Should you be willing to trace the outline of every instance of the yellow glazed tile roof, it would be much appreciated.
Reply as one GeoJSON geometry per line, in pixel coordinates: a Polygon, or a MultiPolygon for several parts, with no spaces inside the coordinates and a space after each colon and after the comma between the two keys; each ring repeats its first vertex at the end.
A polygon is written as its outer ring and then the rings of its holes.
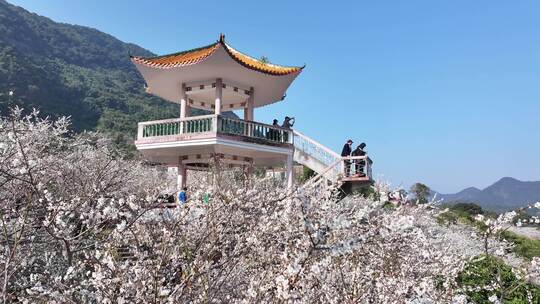
{"type": "Polygon", "coordinates": [[[214,44],[199,48],[167,55],[162,56],[150,57],[132,57],[133,61],[155,67],[163,68],[167,68],[190,65],[195,64],[205,59],[213,53],[219,46],[216,42],[214,44]]]}
{"type": "Polygon", "coordinates": [[[282,66],[264,62],[242,53],[233,48],[225,43],[224,35],[221,35],[219,41],[213,44],[199,48],[162,56],[150,57],[131,57],[134,62],[139,63],[158,68],[170,68],[196,64],[211,56],[215,51],[222,46],[229,56],[237,62],[247,68],[264,73],[272,75],[286,75],[297,72],[303,69],[303,67],[294,67],[282,66]]]}

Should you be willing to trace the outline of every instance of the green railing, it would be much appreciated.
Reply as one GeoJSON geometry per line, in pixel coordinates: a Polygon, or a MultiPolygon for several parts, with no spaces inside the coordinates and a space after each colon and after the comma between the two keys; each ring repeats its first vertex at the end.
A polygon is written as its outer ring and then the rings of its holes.
{"type": "Polygon", "coordinates": [[[190,118],[186,120],[175,119],[169,120],[150,122],[146,122],[139,124],[139,128],[142,128],[142,133],[139,137],[145,138],[150,137],[174,135],[182,134],[197,133],[208,132],[212,131],[213,121],[214,121],[213,117],[209,117],[205,116],[200,118],[190,118]]]}
{"type": "Polygon", "coordinates": [[[183,127],[183,133],[195,133],[208,132],[212,131],[213,119],[213,118],[209,117],[211,118],[206,118],[194,120],[182,121],[183,127]]]}
{"type": "Polygon", "coordinates": [[[225,134],[246,136],[247,137],[261,139],[281,143],[289,143],[289,137],[290,130],[279,127],[273,126],[251,121],[246,121],[232,118],[220,117],[219,132],[225,134]]]}
{"type": "Polygon", "coordinates": [[[180,134],[180,121],[176,121],[178,122],[171,122],[159,123],[148,125],[143,126],[143,137],[149,137],[160,136],[173,135],[180,134]]]}
{"type": "Polygon", "coordinates": [[[241,136],[272,142],[281,143],[292,143],[291,131],[283,128],[256,122],[224,117],[216,115],[207,115],[205,116],[191,117],[183,119],[172,119],[139,123],[138,139],[146,138],[184,134],[190,134],[210,132],[214,132],[222,134],[241,136]]]}

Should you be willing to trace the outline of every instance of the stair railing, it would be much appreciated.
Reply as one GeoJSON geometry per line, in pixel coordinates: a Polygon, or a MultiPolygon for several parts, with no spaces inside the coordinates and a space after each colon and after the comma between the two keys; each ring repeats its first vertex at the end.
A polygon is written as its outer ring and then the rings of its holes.
{"type": "MultiPolygon", "coordinates": [[[[343,162],[340,158],[339,160],[337,160],[326,168],[326,169],[319,173],[314,176],[306,182],[303,186],[303,188],[307,188],[314,187],[321,183],[321,182],[325,180],[325,175],[332,170],[335,170],[335,167],[341,165],[339,164],[343,162]]],[[[338,180],[334,180],[333,182],[337,181],[338,180]]]]}
{"type": "Polygon", "coordinates": [[[325,166],[325,169],[319,172],[305,184],[305,187],[313,186],[319,183],[323,180],[323,177],[332,181],[333,182],[339,182],[340,178],[353,177],[367,177],[370,181],[372,178],[372,161],[367,155],[363,156],[351,156],[343,157],[309,137],[295,130],[293,132],[294,138],[293,142],[295,150],[297,150],[316,160],[325,166]],[[361,166],[362,168],[357,169],[357,166],[361,166]],[[354,169],[354,173],[350,171],[354,169]]]}
{"type": "Polygon", "coordinates": [[[341,168],[342,172],[341,172],[343,177],[350,177],[354,176],[358,174],[363,174],[365,177],[372,178],[372,160],[366,155],[362,156],[356,156],[342,157],[343,162],[341,163],[343,164],[341,168]],[[345,165],[345,162],[349,162],[350,165],[345,165]]]}
{"type": "MultiPolygon", "coordinates": [[[[293,134],[294,138],[293,140],[294,148],[315,159],[329,169],[324,171],[325,176],[335,182],[342,171],[343,164],[341,156],[318,142],[307,136],[301,133],[296,130],[293,130],[293,134]]],[[[322,172],[316,172],[320,174],[322,172]]]]}

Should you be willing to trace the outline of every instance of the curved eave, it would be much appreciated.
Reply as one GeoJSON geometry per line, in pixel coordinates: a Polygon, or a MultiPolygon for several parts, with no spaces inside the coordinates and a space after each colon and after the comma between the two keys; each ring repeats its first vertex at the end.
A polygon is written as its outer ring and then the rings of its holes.
{"type": "Polygon", "coordinates": [[[203,47],[182,52],[167,55],[152,57],[143,57],[131,56],[132,62],[145,65],[153,68],[164,69],[174,68],[192,65],[200,63],[212,56],[222,46],[228,55],[236,62],[246,68],[269,75],[278,76],[287,75],[300,72],[305,66],[300,67],[292,66],[284,66],[268,63],[264,63],[257,59],[242,53],[226,44],[222,35],[219,41],[213,44],[203,47]]]}
{"type": "Polygon", "coordinates": [[[247,68],[267,74],[278,76],[282,75],[286,75],[299,72],[304,68],[304,66],[300,67],[292,66],[285,66],[277,65],[269,63],[264,63],[259,60],[248,55],[244,54],[228,45],[224,41],[220,41],[226,51],[231,58],[241,65],[247,68]]]}
{"type": "Polygon", "coordinates": [[[190,50],[167,55],[152,57],[143,57],[131,56],[132,62],[145,65],[150,67],[164,69],[186,66],[196,64],[203,61],[209,57],[220,47],[220,43],[216,43],[202,47],[190,50]]]}

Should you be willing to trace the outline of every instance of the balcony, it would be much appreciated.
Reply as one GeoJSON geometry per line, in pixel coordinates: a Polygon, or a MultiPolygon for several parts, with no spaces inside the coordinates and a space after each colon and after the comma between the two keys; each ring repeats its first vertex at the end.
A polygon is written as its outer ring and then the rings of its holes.
{"type": "Polygon", "coordinates": [[[226,117],[219,115],[206,115],[193,117],[169,119],[156,121],[142,122],[138,123],[138,134],[136,144],[162,143],[167,142],[198,139],[221,136],[242,141],[272,146],[289,146],[292,142],[292,131],[290,130],[262,123],[226,117]]]}
{"type": "Polygon", "coordinates": [[[292,131],[283,128],[252,121],[248,121],[214,114],[209,115],[144,122],[138,123],[138,134],[135,143],[136,147],[149,161],[170,166],[180,163],[195,167],[208,166],[216,156],[222,158],[221,162],[231,165],[249,165],[274,166],[282,164],[286,159],[287,155],[292,154],[293,147],[292,143],[293,139],[292,131]]]}

